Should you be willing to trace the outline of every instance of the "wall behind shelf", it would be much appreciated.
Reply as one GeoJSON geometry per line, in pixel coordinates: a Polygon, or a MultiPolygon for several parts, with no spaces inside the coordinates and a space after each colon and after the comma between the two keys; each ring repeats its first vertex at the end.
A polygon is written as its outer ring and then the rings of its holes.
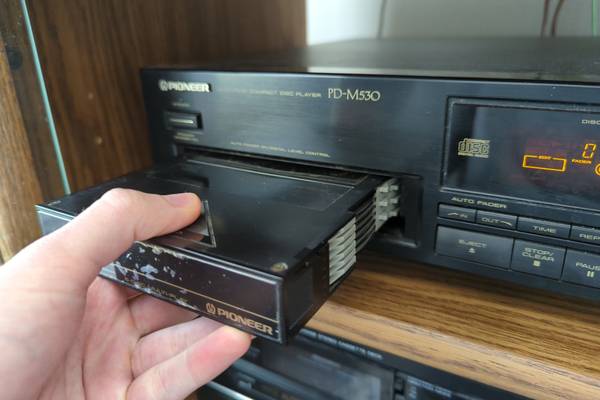
{"type": "Polygon", "coordinates": [[[598,10],[598,0],[586,0],[566,1],[559,7],[559,0],[505,0],[501,1],[493,0],[333,0],[327,1],[307,0],[307,44],[315,44],[355,38],[375,37],[379,35],[384,38],[401,37],[480,37],[539,36],[542,31],[545,3],[548,5],[544,36],[550,36],[555,18],[555,35],[560,36],[588,36],[597,35],[600,22],[600,10],[598,10]]]}

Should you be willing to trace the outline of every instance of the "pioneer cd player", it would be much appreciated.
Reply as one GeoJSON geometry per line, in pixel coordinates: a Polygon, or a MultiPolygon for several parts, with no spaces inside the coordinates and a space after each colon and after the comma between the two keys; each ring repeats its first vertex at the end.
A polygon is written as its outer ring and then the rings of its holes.
{"type": "MultiPolygon", "coordinates": [[[[299,329],[327,296],[301,296],[304,287],[313,292],[322,275],[303,274],[301,263],[333,246],[319,247],[336,235],[344,235],[343,224],[354,224],[356,246],[345,255],[344,265],[352,265],[355,253],[365,244],[382,253],[592,300],[600,298],[600,75],[595,55],[599,42],[593,39],[539,39],[499,40],[374,40],[343,42],[201,68],[176,67],[145,68],[141,74],[155,167],[129,188],[157,188],[145,182],[153,176],[199,188],[199,193],[228,193],[227,201],[216,194],[209,207],[229,204],[227,217],[212,215],[212,224],[235,223],[237,215],[246,228],[239,235],[214,232],[216,247],[200,245],[196,251],[253,268],[249,250],[261,251],[270,269],[278,253],[255,244],[250,250],[228,249],[223,242],[258,243],[268,230],[288,234],[296,230],[322,239],[314,244],[300,236],[290,248],[298,269],[265,272],[297,281],[291,294],[286,280],[281,282],[283,292],[273,292],[273,321],[299,329]],[[264,208],[256,229],[241,198],[258,198],[287,206],[264,208]],[[316,231],[312,219],[299,217],[309,208],[314,211],[309,217],[322,222],[316,231]],[[246,177],[223,172],[234,169],[260,174],[246,177]],[[284,313],[289,304],[297,308],[293,318],[284,313]],[[285,184],[270,182],[274,177],[285,178],[285,184]],[[370,204],[387,210],[377,215],[370,204]],[[368,210],[368,229],[361,222],[368,210]],[[302,297],[303,306],[292,305],[302,297]]],[[[52,203],[40,209],[46,226],[54,215],[75,215],[79,210],[52,203]]],[[[235,303],[217,303],[233,305],[234,315],[251,318],[242,296],[235,295],[235,303]]],[[[202,303],[195,309],[215,319],[215,310],[202,303]]],[[[259,334],[232,317],[227,322],[225,312],[220,320],[259,334]]],[[[156,291],[152,294],[176,302],[173,298],[156,291]]],[[[345,266],[336,279],[350,272],[345,266]]],[[[144,288],[152,293],[152,280],[144,288]]]]}

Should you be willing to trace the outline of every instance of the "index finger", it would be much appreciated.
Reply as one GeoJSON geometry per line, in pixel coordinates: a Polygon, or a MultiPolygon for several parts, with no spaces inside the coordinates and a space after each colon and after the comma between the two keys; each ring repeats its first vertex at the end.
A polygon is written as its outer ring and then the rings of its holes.
{"type": "Polygon", "coordinates": [[[144,193],[126,189],[112,189],[66,225],[36,243],[25,252],[24,256],[36,257],[44,256],[42,260],[33,260],[25,264],[32,268],[52,268],[51,272],[66,277],[80,289],[86,290],[101,268],[116,259],[131,246],[134,241],[147,239],[174,231],[190,224],[200,215],[201,203],[197,196],[191,193],[184,193],[164,196],[144,193]]]}

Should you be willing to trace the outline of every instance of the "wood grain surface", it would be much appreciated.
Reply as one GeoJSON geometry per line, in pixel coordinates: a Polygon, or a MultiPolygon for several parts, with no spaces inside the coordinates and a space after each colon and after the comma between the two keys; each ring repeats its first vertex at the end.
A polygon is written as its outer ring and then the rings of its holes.
{"type": "Polygon", "coordinates": [[[305,1],[273,0],[94,0],[29,0],[28,4],[67,172],[72,189],[77,190],[152,164],[138,70],[145,65],[168,64],[192,64],[251,53],[278,50],[305,45],[305,1]]]}
{"type": "Polygon", "coordinates": [[[0,254],[5,261],[14,255],[17,251],[37,237],[39,233],[35,212],[33,205],[41,201],[41,190],[33,167],[33,161],[26,132],[11,75],[4,44],[0,36],[0,182],[0,254]]]}
{"type": "Polygon", "coordinates": [[[390,353],[529,397],[540,399],[600,399],[600,313],[597,305],[577,300],[562,298],[529,289],[506,285],[465,274],[411,263],[395,261],[369,254],[361,258],[357,268],[309,323],[312,328],[390,353]]]}
{"type": "Polygon", "coordinates": [[[33,58],[33,54],[29,40],[23,11],[19,0],[0,0],[0,35],[3,39],[9,56],[11,74],[19,105],[22,110],[21,114],[33,160],[33,167],[42,192],[43,200],[47,201],[64,195],[56,154],[52,141],[47,117],[33,58]]]}

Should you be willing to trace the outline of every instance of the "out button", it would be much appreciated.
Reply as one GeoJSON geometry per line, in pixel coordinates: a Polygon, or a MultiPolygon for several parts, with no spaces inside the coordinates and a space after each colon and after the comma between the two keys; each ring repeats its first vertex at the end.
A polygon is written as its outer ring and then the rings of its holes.
{"type": "Polygon", "coordinates": [[[513,239],[475,232],[462,230],[442,226],[438,227],[436,249],[437,253],[503,268],[508,268],[510,262],[513,243],[513,239]]]}
{"type": "Polygon", "coordinates": [[[476,222],[480,224],[488,225],[506,229],[516,229],[517,221],[517,217],[513,215],[504,214],[479,210],[477,213],[477,217],[476,222]]]}
{"type": "Polygon", "coordinates": [[[520,240],[516,240],[514,245],[513,254],[510,267],[514,270],[552,278],[558,279],[561,275],[565,253],[565,248],[550,246],[520,240]]]}

